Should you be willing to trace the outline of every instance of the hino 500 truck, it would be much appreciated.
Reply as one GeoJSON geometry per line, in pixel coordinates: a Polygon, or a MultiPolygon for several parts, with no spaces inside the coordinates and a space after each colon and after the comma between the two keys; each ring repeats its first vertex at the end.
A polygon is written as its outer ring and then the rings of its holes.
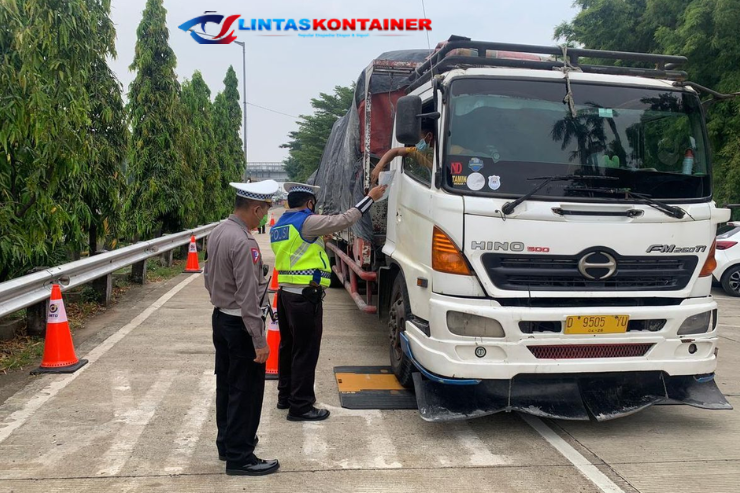
{"type": "Polygon", "coordinates": [[[712,378],[717,364],[717,305],[711,294],[717,224],[728,221],[730,211],[716,207],[712,199],[712,167],[700,87],[688,81],[680,67],[685,57],[479,42],[455,36],[435,50],[389,52],[374,60],[359,78],[351,111],[336,123],[313,182],[322,187],[318,205],[325,214],[350,208],[370,185],[370,171],[389,148],[417,144],[421,127],[432,130],[434,141],[425,161],[412,152],[391,162],[388,199],[377,203],[372,215],[328,244],[333,257],[334,284],[346,286],[360,309],[387,319],[390,363],[401,384],[415,387],[420,414],[426,421],[461,419],[514,410],[555,418],[605,420],[636,412],[653,404],[682,403],[706,409],[731,409],[712,378]],[[587,60],[622,60],[615,66],[589,64],[587,60]]]}

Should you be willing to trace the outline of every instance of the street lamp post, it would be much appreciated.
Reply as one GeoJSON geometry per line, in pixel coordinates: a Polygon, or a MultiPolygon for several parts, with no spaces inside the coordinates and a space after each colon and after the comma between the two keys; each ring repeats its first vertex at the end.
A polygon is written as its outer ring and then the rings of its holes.
{"type": "Polygon", "coordinates": [[[244,176],[244,181],[246,182],[248,178],[248,169],[247,146],[247,112],[246,89],[246,46],[245,42],[235,41],[234,42],[242,47],[243,55],[243,128],[244,150],[245,167],[244,176]]]}

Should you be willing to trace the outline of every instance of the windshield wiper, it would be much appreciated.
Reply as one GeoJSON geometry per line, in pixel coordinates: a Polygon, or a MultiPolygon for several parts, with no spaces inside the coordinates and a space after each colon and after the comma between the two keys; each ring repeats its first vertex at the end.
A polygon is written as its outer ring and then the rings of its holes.
{"type": "Polygon", "coordinates": [[[617,177],[594,175],[566,175],[562,176],[542,177],[529,178],[528,180],[545,180],[529,192],[525,194],[513,201],[504,204],[501,210],[503,214],[508,215],[512,213],[516,207],[526,200],[530,198],[539,191],[549,184],[556,181],[598,180],[618,180],[617,177]]]}
{"type": "Polygon", "coordinates": [[[633,192],[627,189],[591,188],[586,188],[572,187],[565,190],[568,191],[577,191],[599,193],[603,193],[613,195],[620,195],[624,194],[625,198],[634,198],[658,210],[671,217],[681,219],[687,214],[683,209],[664,203],[652,198],[651,195],[633,192]]]}

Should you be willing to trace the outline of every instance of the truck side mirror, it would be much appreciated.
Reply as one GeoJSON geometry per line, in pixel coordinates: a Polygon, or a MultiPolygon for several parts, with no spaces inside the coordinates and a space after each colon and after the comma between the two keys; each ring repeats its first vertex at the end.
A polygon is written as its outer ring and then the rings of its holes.
{"type": "Polygon", "coordinates": [[[421,120],[418,116],[421,114],[422,104],[421,97],[411,95],[405,96],[398,99],[396,107],[396,139],[401,143],[407,145],[414,145],[419,141],[421,129],[421,120]]]}

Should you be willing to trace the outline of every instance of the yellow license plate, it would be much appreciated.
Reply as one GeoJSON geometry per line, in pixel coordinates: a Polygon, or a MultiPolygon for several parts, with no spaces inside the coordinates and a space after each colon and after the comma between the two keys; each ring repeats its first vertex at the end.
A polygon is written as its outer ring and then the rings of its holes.
{"type": "Polygon", "coordinates": [[[629,316],[623,315],[602,315],[598,316],[569,316],[566,320],[564,334],[594,334],[623,333],[627,331],[629,316]]]}

